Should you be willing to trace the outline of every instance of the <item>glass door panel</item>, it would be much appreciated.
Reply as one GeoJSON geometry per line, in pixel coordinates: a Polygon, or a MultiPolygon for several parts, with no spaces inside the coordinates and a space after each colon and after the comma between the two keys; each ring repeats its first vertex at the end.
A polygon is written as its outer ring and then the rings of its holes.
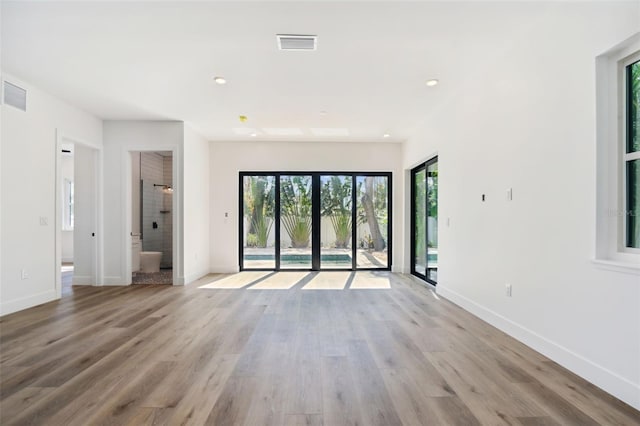
{"type": "Polygon", "coordinates": [[[320,248],[320,269],[353,269],[352,258],[352,176],[340,175],[320,175],[320,211],[321,215],[320,228],[321,241],[320,248]]]}
{"type": "Polygon", "coordinates": [[[414,264],[414,272],[425,277],[427,268],[427,239],[426,234],[427,230],[426,221],[427,223],[426,212],[426,171],[423,167],[422,169],[414,172],[413,187],[413,216],[414,220],[413,233],[414,256],[413,260],[414,264]]]}
{"type": "Polygon", "coordinates": [[[280,269],[311,269],[312,265],[312,175],[281,175],[280,181],[280,269]]]}
{"type": "Polygon", "coordinates": [[[389,203],[389,188],[387,176],[356,176],[357,223],[357,229],[356,236],[357,240],[356,261],[357,268],[388,268],[389,264],[388,255],[389,203]]]}
{"type": "Polygon", "coordinates": [[[272,269],[276,267],[275,260],[275,231],[274,227],[275,207],[275,176],[244,176],[242,181],[243,193],[243,214],[242,218],[243,242],[243,268],[272,269]]]}
{"type": "Polygon", "coordinates": [[[426,256],[427,270],[426,278],[430,281],[437,282],[438,262],[438,164],[437,161],[427,165],[427,177],[426,181],[427,187],[426,223],[427,227],[427,252],[426,256]]]}

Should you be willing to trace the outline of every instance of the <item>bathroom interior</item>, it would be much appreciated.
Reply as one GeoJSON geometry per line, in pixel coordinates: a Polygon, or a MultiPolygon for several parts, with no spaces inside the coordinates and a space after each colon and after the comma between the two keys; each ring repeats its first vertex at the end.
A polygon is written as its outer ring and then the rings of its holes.
{"type": "Polygon", "coordinates": [[[173,234],[173,188],[172,179],[173,175],[172,152],[168,151],[160,151],[144,152],[131,152],[132,176],[132,229],[131,233],[132,245],[132,284],[172,284],[173,278],[172,264],[173,260],[172,246],[173,234]]]}

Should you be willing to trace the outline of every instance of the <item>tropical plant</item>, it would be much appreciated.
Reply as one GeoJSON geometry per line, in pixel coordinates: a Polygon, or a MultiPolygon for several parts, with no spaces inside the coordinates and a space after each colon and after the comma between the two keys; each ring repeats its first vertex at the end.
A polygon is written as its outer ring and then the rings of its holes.
{"type": "Polygon", "coordinates": [[[331,222],[336,236],[336,240],[335,244],[336,248],[347,248],[351,237],[352,221],[351,214],[335,214],[330,216],[331,222]]]}
{"type": "Polygon", "coordinates": [[[246,246],[249,247],[256,247],[258,244],[258,239],[256,235],[256,234],[249,233],[247,236],[246,242],[246,246]]]}
{"type": "Polygon", "coordinates": [[[287,214],[288,215],[282,215],[282,223],[291,241],[292,248],[307,248],[309,245],[311,230],[311,216],[302,217],[304,216],[291,215],[287,214]]]}
{"type": "Polygon", "coordinates": [[[275,201],[275,188],[272,176],[246,176],[244,183],[244,214],[248,220],[248,226],[247,233],[256,237],[256,247],[266,247],[268,242],[268,238],[272,227],[275,201]]]}
{"type": "Polygon", "coordinates": [[[336,248],[348,248],[351,235],[352,228],[351,209],[351,178],[344,176],[332,176],[324,182],[321,194],[321,203],[322,209],[321,214],[324,218],[329,215],[336,238],[335,244],[336,248]]]}
{"type": "Polygon", "coordinates": [[[280,184],[281,210],[281,217],[282,223],[291,241],[292,248],[305,248],[309,246],[311,231],[312,220],[311,211],[312,202],[311,191],[311,176],[282,176],[280,184]]]}
{"type": "Polygon", "coordinates": [[[257,238],[257,242],[256,246],[262,248],[267,247],[268,239],[273,223],[272,219],[259,214],[256,218],[252,220],[252,226],[255,232],[257,238]]]}

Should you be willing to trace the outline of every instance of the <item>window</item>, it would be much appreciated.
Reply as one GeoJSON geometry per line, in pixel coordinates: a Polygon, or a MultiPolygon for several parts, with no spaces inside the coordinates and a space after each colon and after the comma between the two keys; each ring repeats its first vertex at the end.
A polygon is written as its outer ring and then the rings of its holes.
{"type": "Polygon", "coordinates": [[[636,273],[640,268],[640,46],[640,32],[596,58],[596,82],[597,142],[596,161],[597,165],[596,194],[597,210],[595,263],[604,267],[622,272],[636,273]]]}
{"type": "Polygon", "coordinates": [[[626,148],[623,159],[625,174],[625,213],[626,247],[640,249],[640,123],[640,59],[625,66],[626,122],[626,148]]]}
{"type": "Polygon", "coordinates": [[[391,270],[391,172],[240,172],[239,211],[243,213],[239,225],[239,256],[240,270],[391,270]]]}
{"type": "Polygon", "coordinates": [[[63,222],[62,226],[63,230],[74,230],[74,182],[68,179],[64,179],[63,188],[63,218],[63,222]]]}

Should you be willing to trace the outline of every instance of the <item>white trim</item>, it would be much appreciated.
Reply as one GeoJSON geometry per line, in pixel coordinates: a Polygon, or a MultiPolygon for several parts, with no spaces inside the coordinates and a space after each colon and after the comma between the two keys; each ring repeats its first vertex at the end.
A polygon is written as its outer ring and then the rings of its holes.
{"type": "Polygon", "coordinates": [[[606,260],[598,259],[592,259],[591,261],[597,268],[616,272],[629,274],[634,275],[640,275],[640,264],[606,260]]]}
{"type": "Polygon", "coordinates": [[[81,276],[73,274],[73,280],[72,278],[73,285],[94,285],[95,283],[92,276],[81,276]]]}
{"type": "Polygon", "coordinates": [[[44,292],[18,299],[7,301],[0,303],[0,316],[6,315],[49,302],[59,299],[55,288],[44,292]]]}
{"type": "Polygon", "coordinates": [[[640,58],[640,32],[639,32],[596,58],[596,118],[597,122],[596,165],[596,233],[594,257],[598,264],[618,271],[634,269],[635,265],[640,264],[640,250],[626,247],[626,181],[624,173],[626,160],[636,154],[626,154],[625,141],[625,113],[624,66],[640,58]]]}
{"type": "Polygon", "coordinates": [[[202,268],[197,272],[192,274],[186,275],[185,274],[183,286],[184,285],[185,285],[193,282],[206,276],[210,274],[209,267],[207,266],[203,268],[202,268]]]}
{"type": "Polygon", "coordinates": [[[125,280],[120,276],[105,276],[103,281],[103,285],[106,286],[126,286],[130,284],[125,284],[125,280]]]}
{"type": "Polygon", "coordinates": [[[209,273],[214,274],[234,273],[238,273],[239,271],[239,266],[219,265],[211,265],[209,273]]]}
{"type": "Polygon", "coordinates": [[[559,344],[540,335],[531,330],[477,303],[458,293],[439,284],[436,288],[437,294],[447,299],[483,320],[544,355],[576,374],[637,409],[640,409],[640,384],[634,383],[612,371],[607,369],[559,344]]]}

